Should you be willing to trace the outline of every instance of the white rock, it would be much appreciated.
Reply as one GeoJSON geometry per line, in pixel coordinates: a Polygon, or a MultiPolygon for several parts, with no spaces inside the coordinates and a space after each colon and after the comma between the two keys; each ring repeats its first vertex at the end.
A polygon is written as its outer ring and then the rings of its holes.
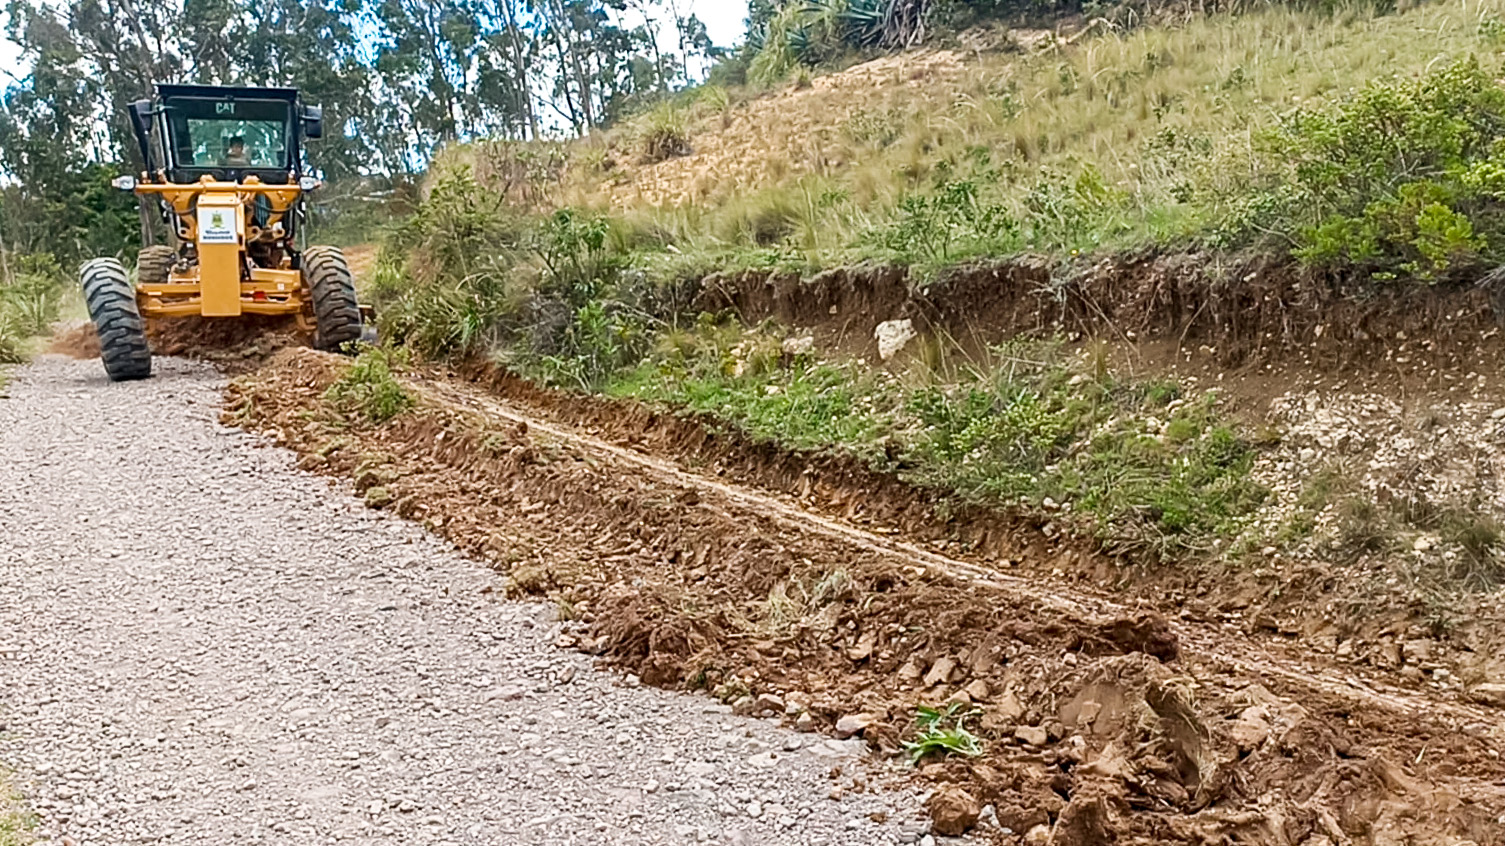
{"type": "Polygon", "coordinates": [[[809,354],[814,350],[815,344],[815,340],[813,336],[804,336],[795,338],[786,338],[782,344],[782,351],[786,354],[793,356],[797,356],[809,354]]]}
{"type": "Polygon", "coordinates": [[[883,322],[876,327],[875,335],[879,348],[879,355],[882,360],[887,361],[903,349],[911,341],[917,336],[910,319],[883,322]]]}

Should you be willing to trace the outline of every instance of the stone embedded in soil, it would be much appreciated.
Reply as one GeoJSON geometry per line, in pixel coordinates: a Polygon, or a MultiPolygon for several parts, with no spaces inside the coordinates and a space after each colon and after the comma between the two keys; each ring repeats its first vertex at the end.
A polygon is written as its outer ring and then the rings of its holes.
{"type": "Polygon", "coordinates": [[[841,739],[847,739],[861,733],[873,725],[880,719],[879,715],[871,713],[859,713],[841,717],[837,722],[835,728],[835,735],[841,739]]]}
{"type": "Polygon", "coordinates": [[[1012,690],[1006,690],[993,704],[992,710],[999,720],[1005,722],[1015,722],[1024,714],[1024,707],[1012,690]]]}
{"type": "Polygon", "coordinates": [[[917,334],[910,319],[902,319],[879,323],[874,332],[879,348],[879,356],[881,360],[887,361],[903,349],[917,334]]]}
{"type": "Polygon", "coordinates": [[[1025,835],[1022,842],[1027,846],[1048,846],[1051,842],[1051,832],[1048,826],[1044,825],[1037,825],[1029,830],[1025,835]]]}
{"type": "Polygon", "coordinates": [[[1505,684],[1495,683],[1487,683],[1478,685],[1472,689],[1471,696],[1476,702],[1496,707],[1505,707],[1505,684]]]}
{"type": "Polygon", "coordinates": [[[755,712],[763,715],[784,714],[786,706],[785,701],[779,696],[769,693],[765,693],[758,696],[755,702],[755,712]]]}
{"type": "Polygon", "coordinates": [[[807,334],[806,336],[786,338],[782,344],[782,350],[786,355],[797,356],[810,354],[815,349],[815,340],[813,336],[807,334]]]}
{"type": "Polygon", "coordinates": [[[935,792],[925,806],[931,816],[934,831],[942,835],[960,836],[976,825],[981,812],[981,805],[970,793],[956,786],[946,786],[935,792]]]}
{"type": "Polygon", "coordinates": [[[924,686],[933,687],[949,682],[957,666],[957,662],[952,657],[942,657],[936,661],[924,678],[924,686]]]}
{"type": "Polygon", "coordinates": [[[975,702],[983,702],[987,701],[990,695],[990,689],[988,684],[985,680],[977,679],[966,686],[965,691],[975,702]]]}
{"type": "Polygon", "coordinates": [[[1433,653],[1433,641],[1425,639],[1419,639],[1404,642],[1401,651],[1403,660],[1407,663],[1423,663],[1429,660],[1433,653]]]}
{"type": "Polygon", "coordinates": [[[1268,710],[1263,706],[1254,706],[1245,710],[1230,729],[1231,738],[1242,752],[1248,752],[1261,746],[1270,735],[1271,729],[1268,710]]]}
{"type": "Polygon", "coordinates": [[[1107,802],[1102,795],[1088,797],[1082,796],[1075,797],[1062,811],[1050,841],[1051,846],[1096,846],[1110,842],[1108,827],[1109,817],[1107,802]]]}
{"type": "Polygon", "coordinates": [[[795,721],[794,726],[797,731],[804,732],[813,732],[816,726],[814,717],[808,712],[804,712],[799,714],[795,721]]]}
{"type": "Polygon", "coordinates": [[[1020,726],[1015,733],[1015,738],[1026,744],[1038,747],[1044,747],[1048,742],[1049,736],[1046,729],[1039,727],[1020,726]]]}

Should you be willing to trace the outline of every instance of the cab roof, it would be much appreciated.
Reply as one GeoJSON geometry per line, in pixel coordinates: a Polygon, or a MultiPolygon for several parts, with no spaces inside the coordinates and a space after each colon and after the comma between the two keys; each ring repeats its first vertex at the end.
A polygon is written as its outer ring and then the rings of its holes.
{"type": "Polygon", "coordinates": [[[156,88],[158,95],[163,98],[184,97],[227,99],[281,100],[291,103],[297,102],[299,90],[292,88],[271,88],[198,85],[184,84],[158,84],[156,88]]]}

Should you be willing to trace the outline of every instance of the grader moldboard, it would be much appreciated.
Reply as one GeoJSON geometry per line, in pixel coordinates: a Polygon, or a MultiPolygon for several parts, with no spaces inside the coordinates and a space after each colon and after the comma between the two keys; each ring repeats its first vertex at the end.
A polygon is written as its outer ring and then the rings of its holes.
{"type": "Polygon", "coordinates": [[[303,164],[302,142],[322,137],[322,109],[302,104],[296,89],[227,87],[157,84],[154,98],[131,103],[128,112],[147,169],[140,177],[120,176],[113,185],[141,197],[143,239],[134,286],[118,259],[98,258],[82,266],[81,280],[90,315],[98,331],[104,368],[112,381],[147,378],[152,370],[145,320],[189,316],[236,318],[245,315],[290,315],[314,335],[315,347],[333,351],[362,336],[364,311],[358,303],[352,274],[340,249],[318,246],[300,249],[305,194],[320,185],[303,164]],[[165,223],[168,246],[154,245],[157,222],[165,223]]]}

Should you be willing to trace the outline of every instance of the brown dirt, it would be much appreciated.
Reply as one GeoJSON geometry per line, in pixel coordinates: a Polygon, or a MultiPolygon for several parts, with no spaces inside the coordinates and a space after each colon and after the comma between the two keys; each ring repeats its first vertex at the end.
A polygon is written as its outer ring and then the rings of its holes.
{"type": "Polygon", "coordinates": [[[923,86],[927,96],[940,102],[955,97],[965,79],[965,55],[949,50],[909,51],[865,62],[841,72],[819,76],[806,88],[790,86],[727,109],[723,114],[709,116],[691,132],[688,154],[658,161],[644,160],[636,138],[613,138],[607,152],[614,165],[598,191],[606,195],[613,208],[642,208],[702,201],[711,195],[721,200],[778,182],[786,173],[823,172],[851,163],[850,154],[836,151],[831,129],[863,112],[880,112],[909,103],[917,87],[923,86]]]}
{"type": "Polygon", "coordinates": [[[56,330],[45,351],[50,353],[67,356],[81,360],[96,358],[101,354],[99,340],[93,323],[82,323],[56,330]]]}
{"type": "Polygon", "coordinates": [[[1255,404],[1297,387],[1352,390],[1373,389],[1398,397],[1419,392],[1465,393],[1477,387],[1462,374],[1497,374],[1505,363],[1505,294],[1467,285],[1405,286],[1379,291],[1260,256],[1236,257],[1150,251],[1113,257],[1084,268],[1066,268],[1039,256],[958,268],[921,287],[904,269],[874,266],[830,270],[809,277],[767,270],[709,276],[695,305],[706,311],[732,310],[749,326],[768,318],[813,332],[819,350],[844,352],[878,364],[874,330],[880,322],[908,318],[931,341],[968,356],[1019,335],[1068,338],[1083,345],[1106,343],[1122,364],[1144,372],[1198,377],[1203,385],[1215,384],[1255,404]]]}
{"type": "MultiPolygon", "coordinates": [[[[911,736],[914,705],[961,702],[982,711],[972,724],[989,745],[983,758],[921,761],[920,777],[969,792],[1018,837],[1043,824],[1059,844],[1135,843],[1408,844],[1505,843],[1505,768],[1498,762],[1499,711],[1362,683],[1213,621],[1165,619],[1058,580],[1000,574],[981,557],[965,560],[929,551],[922,541],[858,528],[716,476],[714,466],[689,469],[656,452],[651,439],[613,445],[536,410],[499,402],[489,393],[434,379],[411,383],[421,406],[382,428],[363,428],[323,405],[322,394],[344,368],[343,361],[306,350],[287,349],[229,390],[226,419],[256,428],[303,453],[305,467],[352,479],[369,500],[426,523],[470,552],[497,562],[513,591],[545,596],[592,623],[592,636],[575,645],[637,670],[650,683],[703,688],[744,704],[746,694],[772,693],[808,709],[822,727],[862,711],[876,716],[864,735],[876,749],[892,754],[911,736]]],[[[946,819],[967,818],[967,809],[953,793],[946,819]]]]}
{"type": "MultiPolygon", "coordinates": [[[[1471,604],[1449,631],[1436,631],[1428,608],[1405,589],[1376,594],[1370,573],[1338,578],[1343,569],[1326,563],[1290,560],[1235,570],[1180,562],[1177,566],[1104,551],[1088,530],[1073,534],[1070,523],[1058,514],[958,506],[942,493],[919,489],[843,454],[793,452],[768,442],[754,441],[714,419],[649,407],[637,402],[548,391],[481,362],[438,373],[424,385],[457,405],[475,404],[474,395],[455,388],[452,380],[464,380],[534,416],[562,423],[636,453],[666,457],[701,474],[737,483],[846,525],[906,539],[923,551],[957,556],[1018,575],[1069,582],[1076,589],[1154,607],[1165,614],[1239,629],[1274,651],[1300,655],[1308,662],[1328,661],[1334,671],[1363,674],[1373,684],[1414,688],[1427,683],[1415,660],[1400,660],[1406,642],[1426,646],[1425,667],[1444,667],[1467,685],[1505,682],[1505,660],[1498,659],[1503,609],[1487,596],[1471,604]],[[1334,657],[1340,642],[1349,656],[1341,661],[1334,657]]],[[[1139,648],[1156,654],[1172,645],[1154,645],[1155,632],[1145,632],[1149,642],[1139,648]]],[[[1141,636],[1137,629],[1125,629],[1118,637],[1141,636]]]]}
{"type": "MultiPolygon", "coordinates": [[[[255,316],[230,319],[189,318],[149,321],[147,328],[149,343],[154,355],[185,356],[212,361],[229,370],[240,371],[256,366],[278,350],[291,346],[307,346],[311,339],[307,333],[298,330],[295,319],[255,316]]],[[[58,330],[46,351],[79,359],[95,358],[100,355],[99,343],[94,326],[90,322],[58,330]]]]}

